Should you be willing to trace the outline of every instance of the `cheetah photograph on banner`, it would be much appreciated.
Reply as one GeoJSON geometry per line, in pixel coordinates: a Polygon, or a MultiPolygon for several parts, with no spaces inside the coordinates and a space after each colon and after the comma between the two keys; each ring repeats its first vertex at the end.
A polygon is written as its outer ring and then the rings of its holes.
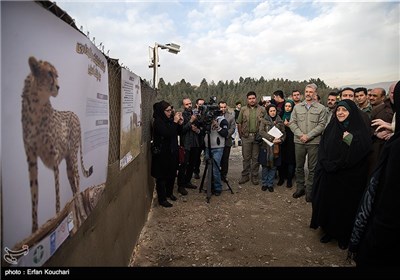
{"type": "MultiPolygon", "coordinates": [[[[87,218],[95,206],[105,186],[107,175],[109,139],[109,101],[107,60],[90,39],[44,8],[33,1],[15,2],[1,2],[2,40],[1,126],[2,174],[2,255],[6,249],[21,250],[23,244],[27,244],[31,252],[32,246],[39,243],[43,251],[42,255],[51,255],[69,235],[74,233],[87,218]]],[[[26,260],[25,265],[41,265],[40,260],[36,263],[26,260]]]]}

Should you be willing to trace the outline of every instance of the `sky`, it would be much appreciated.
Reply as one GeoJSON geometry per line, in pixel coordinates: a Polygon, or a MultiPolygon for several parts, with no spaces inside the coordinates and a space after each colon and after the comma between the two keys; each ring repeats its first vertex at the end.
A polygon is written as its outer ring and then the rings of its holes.
{"type": "Polygon", "coordinates": [[[158,75],[167,83],[175,84],[183,79],[193,85],[199,85],[204,77],[208,82],[231,81],[238,82],[240,77],[261,78],[267,79],[280,78],[298,81],[319,78],[332,88],[355,84],[364,85],[400,79],[400,3],[396,1],[224,1],[89,1],[75,1],[57,0],[57,5],[68,13],[75,21],[76,26],[89,36],[96,46],[104,45],[104,51],[112,58],[119,59],[120,64],[147,81],[153,81],[153,68],[149,68],[149,48],[159,44],[175,43],[181,46],[181,51],[176,55],[158,47],[159,62],[158,75]]]}

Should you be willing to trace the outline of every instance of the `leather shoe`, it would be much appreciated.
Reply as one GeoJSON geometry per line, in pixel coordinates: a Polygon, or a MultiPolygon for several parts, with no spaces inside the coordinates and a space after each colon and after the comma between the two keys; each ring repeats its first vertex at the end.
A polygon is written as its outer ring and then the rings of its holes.
{"type": "Polygon", "coordinates": [[[287,182],[286,188],[292,188],[292,183],[291,182],[287,182]]]}
{"type": "Polygon", "coordinates": [[[200,179],[200,177],[199,173],[194,173],[194,176],[192,176],[196,179],[200,179]]]}
{"type": "Polygon", "coordinates": [[[269,188],[266,186],[262,186],[261,190],[262,188],[262,191],[265,191],[269,188]]]}
{"type": "Polygon", "coordinates": [[[338,247],[342,250],[346,250],[348,248],[348,244],[342,241],[338,241],[338,247]]]}
{"type": "Polygon", "coordinates": [[[169,197],[172,201],[176,201],[177,200],[176,195],[175,197],[172,193],[169,197]]]}
{"type": "Polygon", "coordinates": [[[242,177],[239,181],[238,183],[241,184],[243,184],[249,181],[249,177],[242,177]]]}
{"type": "Polygon", "coordinates": [[[253,177],[251,181],[252,181],[253,185],[258,185],[259,183],[259,182],[258,178],[254,177],[253,177]]]}
{"type": "Polygon", "coordinates": [[[186,188],[193,189],[197,189],[197,186],[192,184],[193,183],[189,183],[184,187],[186,188]]]}
{"type": "Polygon", "coordinates": [[[216,196],[220,196],[221,195],[221,191],[215,191],[214,194],[216,196]]]}
{"type": "Polygon", "coordinates": [[[187,190],[183,187],[178,187],[178,192],[182,195],[186,196],[188,194],[187,190]]]}
{"type": "Polygon", "coordinates": [[[293,193],[292,197],[294,198],[298,198],[305,195],[305,191],[304,189],[302,190],[298,190],[294,193],[293,193]]]}
{"type": "Polygon", "coordinates": [[[320,240],[321,243],[326,243],[330,242],[332,238],[329,234],[326,234],[322,236],[320,240]]]}
{"type": "Polygon", "coordinates": [[[168,208],[173,206],[173,204],[172,204],[166,200],[159,203],[159,204],[164,207],[167,207],[168,208]]]}
{"type": "Polygon", "coordinates": [[[273,186],[269,186],[268,189],[269,192],[274,192],[274,187],[273,186]]]}
{"type": "Polygon", "coordinates": [[[311,194],[307,193],[306,196],[305,200],[307,201],[305,202],[312,202],[312,198],[311,194]]]}
{"type": "Polygon", "coordinates": [[[278,184],[277,182],[277,186],[279,186],[283,185],[284,181],[284,179],[279,179],[278,184]]]}

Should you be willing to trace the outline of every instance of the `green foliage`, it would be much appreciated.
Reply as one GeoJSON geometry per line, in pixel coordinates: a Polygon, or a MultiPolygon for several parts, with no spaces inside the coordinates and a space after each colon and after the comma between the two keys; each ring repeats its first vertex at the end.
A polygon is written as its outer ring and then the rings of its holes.
{"type": "Polygon", "coordinates": [[[226,101],[229,107],[234,108],[237,101],[241,101],[243,105],[246,104],[246,96],[247,92],[252,91],[256,92],[258,99],[261,100],[262,96],[272,96],[273,92],[277,90],[282,90],[287,98],[290,96],[292,91],[296,89],[303,93],[306,85],[310,83],[315,83],[318,87],[318,93],[321,97],[321,102],[324,104],[327,98],[326,97],[333,89],[328,86],[320,78],[301,81],[292,81],[281,78],[268,80],[261,76],[258,80],[253,78],[247,77],[246,78],[240,77],[238,83],[232,80],[223,82],[223,81],[214,82],[213,80],[208,82],[204,77],[199,86],[192,85],[183,79],[179,82],[177,82],[172,85],[170,83],[166,84],[162,77],[159,82],[159,93],[156,101],[165,100],[171,103],[171,105],[178,109],[182,107],[182,100],[185,96],[189,98],[194,102],[198,98],[204,98],[207,103],[211,96],[216,96],[218,101],[226,101]]]}

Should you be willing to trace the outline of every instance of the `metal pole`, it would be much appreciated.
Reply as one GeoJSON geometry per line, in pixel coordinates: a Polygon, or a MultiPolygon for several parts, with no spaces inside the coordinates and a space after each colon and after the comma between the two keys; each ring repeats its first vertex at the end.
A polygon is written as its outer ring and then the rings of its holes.
{"type": "Polygon", "coordinates": [[[153,87],[154,89],[158,89],[158,47],[159,47],[157,43],[156,43],[153,51],[154,51],[153,55],[154,59],[153,68],[153,87]]]}

